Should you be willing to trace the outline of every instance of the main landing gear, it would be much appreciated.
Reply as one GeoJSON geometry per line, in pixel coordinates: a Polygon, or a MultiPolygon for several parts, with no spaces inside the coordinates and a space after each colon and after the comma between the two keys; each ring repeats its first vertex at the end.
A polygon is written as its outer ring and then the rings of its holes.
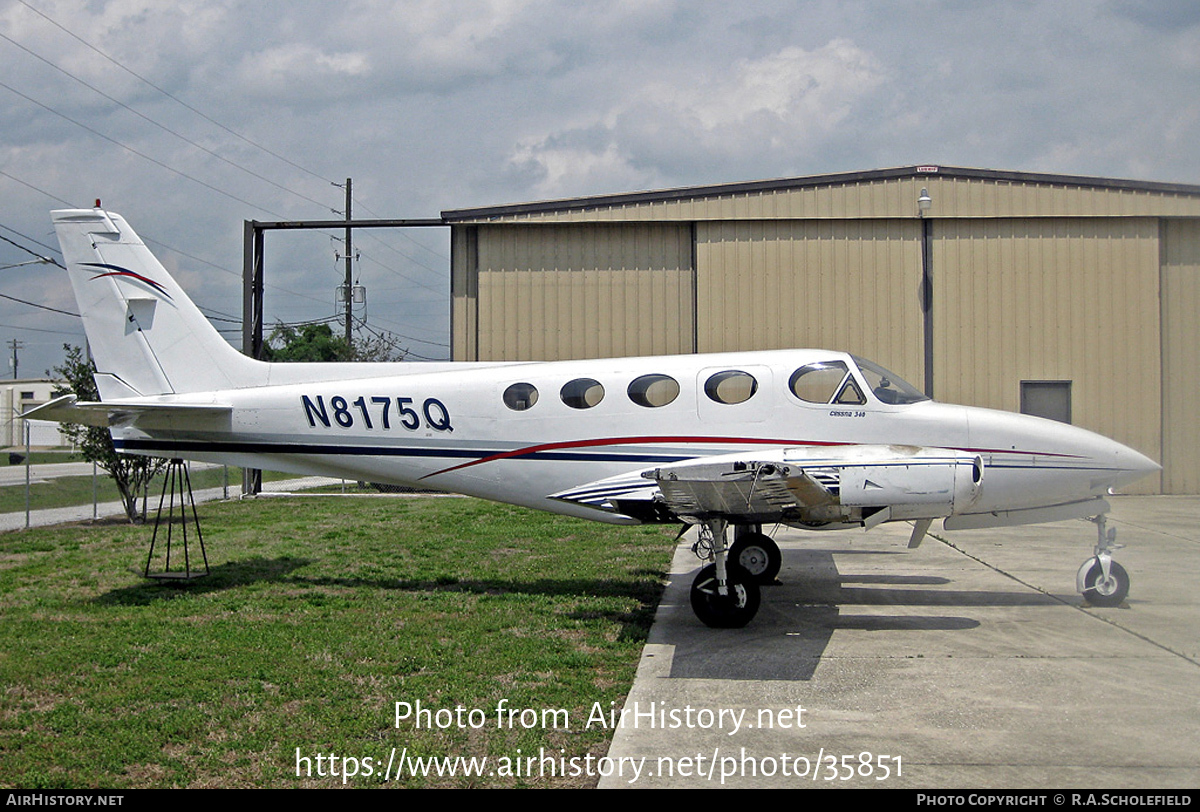
{"type": "Polygon", "coordinates": [[[772,538],[762,533],[758,527],[736,526],[734,533],[734,541],[729,550],[729,558],[748,572],[758,584],[763,585],[774,583],[782,565],[782,556],[779,548],[772,538]]]}
{"type": "Polygon", "coordinates": [[[1128,595],[1130,579],[1124,568],[1112,559],[1112,553],[1122,546],[1115,543],[1116,529],[1107,529],[1105,514],[1088,519],[1097,525],[1098,539],[1094,556],[1083,563],[1077,574],[1077,587],[1089,604],[1101,607],[1118,607],[1128,595]]]}
{"type": "Polygon", "coordinates": [[[749,623],[757,613],[760,603],[760,584],[773,582],[780,568],[781,554],[774,541],[760,532],[739,533],[732,546],[726,547],[727,522],[722,519],[710,519],[699,526],[699,539],[692,549],[699,558],[713,560],[712,564],[703,567],[693,581],[690,598],[693,611],[702,622],[713,628],[740,628],[749,623]]]}

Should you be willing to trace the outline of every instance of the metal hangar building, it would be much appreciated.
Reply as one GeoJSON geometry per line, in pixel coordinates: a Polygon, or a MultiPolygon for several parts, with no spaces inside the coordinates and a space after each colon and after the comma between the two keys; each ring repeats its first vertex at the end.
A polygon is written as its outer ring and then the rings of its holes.
{"type": "Polygon", "coordinates": [[[1041,414],[1103,433],[1162,462],[1163,472],[1135,486],[1142,493],[1199,493],[1200,484],[1200,186],[936,166],[911,167],[445,211],[442,215],[451,228],[451,353],[455,360],[543,360],[809,347],[845,350],[875,360],[943,401],[1041,414]]]}

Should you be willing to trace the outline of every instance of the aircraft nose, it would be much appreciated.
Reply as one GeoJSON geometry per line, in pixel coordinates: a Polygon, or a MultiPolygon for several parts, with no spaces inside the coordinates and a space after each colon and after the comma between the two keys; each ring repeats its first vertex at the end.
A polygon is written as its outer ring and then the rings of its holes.
{"type": "Polygon", "coordinates": [[[1111,487],[1115,488],[1131,483],[1161,470],[1161,465],[1145,455],[1125,445],[1110,440],[1111,445],[1110,454],[1112,465],[1118,472],[1111,487]]]}

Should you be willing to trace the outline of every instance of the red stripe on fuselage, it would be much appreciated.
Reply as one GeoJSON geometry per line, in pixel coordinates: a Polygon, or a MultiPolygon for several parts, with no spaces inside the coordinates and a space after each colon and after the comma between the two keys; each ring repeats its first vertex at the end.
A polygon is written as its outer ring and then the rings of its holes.
{"type": "MultiPolygon", "coordinates": [[[[717,444],[747,446],[763,445],[792,447],[805,446],[835,447],[855,445],[859,443],[827,441],[802,441],[765,438],[679,436],[647,436],[643,437],[601,438],[533,445],[486,456],[479,459],[442,469],[420,477],[421,480],[490,462],[515,458],[548,451],[621,445],[672,444],[717,444]]],[[[1004,453],[1036,456],[1081,458],[1076,455],[1008,449],[948,449],[970,453],[1004,453]]]]}
{"type": "Polygon", "coordinates": [[[792,440],[761,438],[665,436],[648,436],[644,437],[605,438],[541,444],[530,446],[499,453],[436,471],[421,477],[423,479],[489,462],[519,457],[548,451],[621,445],[704,444],[791,446],[835,446],[854,445],[846,442],[799,442],[792,440]]]}

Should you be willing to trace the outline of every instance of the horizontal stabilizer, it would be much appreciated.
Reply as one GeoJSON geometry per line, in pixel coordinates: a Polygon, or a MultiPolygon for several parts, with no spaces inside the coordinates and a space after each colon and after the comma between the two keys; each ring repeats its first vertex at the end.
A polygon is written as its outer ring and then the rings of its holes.
{"type": "Polygon", "coordinates": [[[156,423],[228,416],[232,411],[230,406],[132,402],[80,402],[75,394],[69,394],[54,399],[49,402],[21,414],[22,417],[106,428],[125,425],[135,425],[149,420],[156,423]]]}

